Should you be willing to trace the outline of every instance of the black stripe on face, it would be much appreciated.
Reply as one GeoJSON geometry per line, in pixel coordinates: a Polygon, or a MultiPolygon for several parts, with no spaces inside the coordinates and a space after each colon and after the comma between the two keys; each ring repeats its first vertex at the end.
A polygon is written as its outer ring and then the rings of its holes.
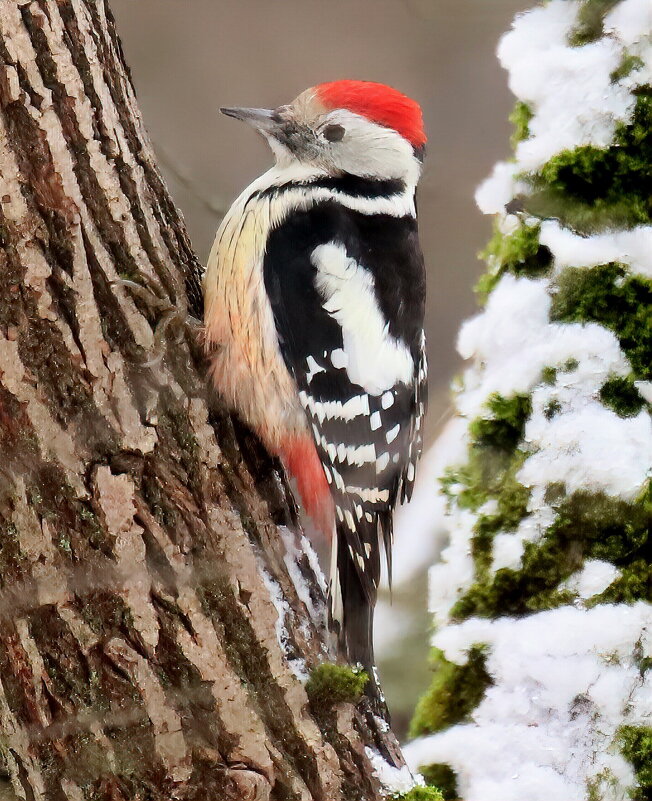
{"type": "Polygon", "coordinates": [[[368,199],[388,198],[403,194],[406,187],[405,182],[400,179],[375,179],[361,177],[346,173],[340,176],[318,178],[307,181],[291,181],[281,185],[269,187],[255,194],[260,197],[273,197],[281,195],[285,192],[295,189],[325,189],[342,193],[352,197],[368,199]]]}

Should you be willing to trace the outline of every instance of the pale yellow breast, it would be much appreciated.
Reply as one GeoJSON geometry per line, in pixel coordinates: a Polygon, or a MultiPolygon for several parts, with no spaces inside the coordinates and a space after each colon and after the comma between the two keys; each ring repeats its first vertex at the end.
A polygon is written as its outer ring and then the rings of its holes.
{"type": "Polygon", "coordinates": [[[299,402],[295,383],[287,371],[279,349],[272,310],[265,291],[263,273],[265,245],[273,220],[278,211],[269,197],[251,197],[251,193],[245,193],[234,203],[221,224],[211,251],[204,280],[206,345],[211,361],[211,371],[216,389],[231,407],[238,411],[248,424],[259,432],[270,448],[275,450],[281,437],[306,430],[305,417],[299,402]]]}

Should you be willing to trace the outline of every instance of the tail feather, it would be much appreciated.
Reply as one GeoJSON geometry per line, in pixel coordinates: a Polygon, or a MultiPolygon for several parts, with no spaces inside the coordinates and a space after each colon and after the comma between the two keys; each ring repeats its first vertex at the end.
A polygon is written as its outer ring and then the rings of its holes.
{"type": "Polygon", "coordinates": [[[354,665],[358,663],[366,670],[371,672],[375,664],[373,642],[373,621],[375,601],[375,590],[370,598],[369,587],[364,587],[348,547],[342,535],[338,532],[339,545],[337,559],[337,570],[341,594],[342,614],[342,626],[340,638],[344,652],[349,662],[354,665]]]}
{"type": "Polygon", "coordinates": [[[336,535],[333,539],[331,557],[330,611],[333,628],[337,632],[339,652],[352,665],[360,665],[368,675],[369,680],[366,691],[375,712],[387,719],[389,718],[383,695],[377,682],[374,653],[373,632],[374,610],[377,596],[376,581],[362,581],[359,568],[355,563],[347,542],[347,534],[338,528],[336,535]]]}

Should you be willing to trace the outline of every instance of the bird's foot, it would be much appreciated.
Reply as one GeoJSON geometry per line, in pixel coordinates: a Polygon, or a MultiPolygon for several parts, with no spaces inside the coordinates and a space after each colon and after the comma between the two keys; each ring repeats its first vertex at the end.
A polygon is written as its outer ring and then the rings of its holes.
{"type": "Polygon", "coordinates": [[[177,292],[177,304],[171,303],[169,299],[159,297],[164,292],[161,287],[145,276],[140,276],[142,283],[127,279],[116,279],[111,285],[124,287],[132,296],[140,299],[152,313],[155,319],[153,344],[148,357],[140,366],[149,367],[158,365],[163,358],[168,331],[175,333],[175,340],[177,344],[181,343],[188,332],[196,339],[201,331],[202,325],[201,321],[189,314],[184,291],[177,292]]]}

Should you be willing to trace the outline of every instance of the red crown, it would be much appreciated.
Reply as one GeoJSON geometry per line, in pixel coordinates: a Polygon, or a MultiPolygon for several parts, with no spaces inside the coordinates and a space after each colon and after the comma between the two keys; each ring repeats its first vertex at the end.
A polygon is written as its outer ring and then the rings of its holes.
{"type": "Polygon", "coordinates": [[[419,104],[398,91],[383,84],[365,81],[351,80],[342,80],[320,84],[316,88],[317,96],[328,109],[343,108],[365,117],[374,122],[395,130],[416,147],[424,145],[427,139],[424,131],[422,112],[419,104]]]}

